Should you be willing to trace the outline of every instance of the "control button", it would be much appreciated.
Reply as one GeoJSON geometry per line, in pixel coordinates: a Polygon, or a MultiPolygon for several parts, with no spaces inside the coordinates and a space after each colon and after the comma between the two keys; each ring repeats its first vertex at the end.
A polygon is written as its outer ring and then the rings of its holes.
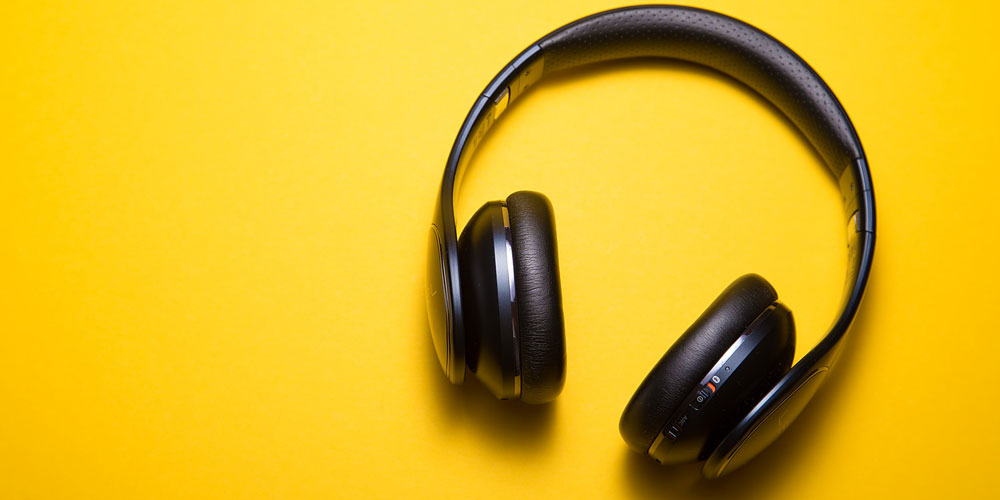
{"type": "Polygon", "coordinates": [[[701,409],[704,404],[711,396],[712,392],[706,387],[704,387],[698,391],[690,405],[693,409],[697,410],[701,409]]]}

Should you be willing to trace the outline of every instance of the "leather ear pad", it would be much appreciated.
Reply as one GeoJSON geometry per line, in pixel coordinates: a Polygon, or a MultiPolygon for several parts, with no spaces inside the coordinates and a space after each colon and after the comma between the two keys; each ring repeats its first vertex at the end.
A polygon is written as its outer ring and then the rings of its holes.
{"type": "Polygon", "coordinates": [[[623,412],[619,426],[621,434],[630,447],[643,453],[647,451],[669,417],[693,389],[752,322],[769,306],[777,300],[777,293],[767,281],[755,274],[748,274],[741,277],[729,286],[667,351],[642,382],[623,412]]]}
{"type": "Polygon", "coordinates": [[[506,200],[510,222],[512,242],[521,372],[521,400],[528,403],[544,403],[553,400],[562,390],[565,378],[566,354],[553,209],[548,199],[540,193],[520,191],[512,194],[506,200]]]}

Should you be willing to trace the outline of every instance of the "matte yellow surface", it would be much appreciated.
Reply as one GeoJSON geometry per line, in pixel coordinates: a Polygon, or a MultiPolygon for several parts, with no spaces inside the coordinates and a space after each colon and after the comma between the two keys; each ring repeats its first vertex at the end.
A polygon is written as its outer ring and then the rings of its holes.
{"type": "Polygon", "coordinates": [[[664,62],[627,63],[576,72],[544,82],[509,108],[474,160],[459,203],[461,224],[483,203],[523,188],[545,192],[556,208],[568,346],[568,383],[558,402],[541,408],[493,400],[477,382],[451,387],[437,365],[427,331],[422,291],[426,230],[446,155],[464,115],[487,80],[522,47],[563,23],[619,4],[594,2],[238,2],[6,3],[0,9],[0,467],[0,498],[981,498],[998,496],[998,224],[996,4],[928,2],[707,2],[700,4],[749,21],[789,44],[820,72],[848,109],[868,151],[878,202],[878,246],[870,289],[847,351],[815,402],[779,442],[746,468],[716,483],[700,480],[697,466],[665,468],[627,450],[616,429],[620,411],[653,362],[730,281],[748,271],[767,276],[796,315],[800,357],[822,334],[835,313],[845,268],[844,229],[835,185],[805,141],[778,112],[750,91],[710,71],[664,62]]]}

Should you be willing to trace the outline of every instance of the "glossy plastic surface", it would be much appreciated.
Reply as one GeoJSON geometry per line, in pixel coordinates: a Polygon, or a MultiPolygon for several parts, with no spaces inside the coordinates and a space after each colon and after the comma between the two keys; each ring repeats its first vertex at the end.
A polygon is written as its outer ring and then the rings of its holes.
{"type": "Polygon", "coordinates": [[[430,331],[435,351],[442,368],[447,374],[451,372],[452,343],[451,318],[451,313],[447,289],[447,281],[444,276],[445,263],[444,258],[444,251],[441,241],[439,228],[432,225],[428,233],[427,255],[425,289],[425,297],[430,331]]]}
{"type": "Polygon", "coordinates": [[[428,238],[426,300],[429,324],[436,354],[450,382],[460,384],[464,382],[466,341],[459,275],[459,267],[457,255],[457,241],[454,228],[454,217],[443,219],[440,204],[438,204],[428,238]],[[449,243],[454,249],[449,252],[449,243]],[[438,256],[435,260],[435,245],[438,256]]]}
{"type": "Polygon", "coordinates": [[[749,431],[743,434],[735,446],[727,448],[726,454],[716,453],[705,463],[704,469],[708,477],[715,477],[740,467],[757,455],[781,435],[801,412],[819,388],[829,370],[824,366],[813,370],[794,386],[780,403],[771,408],[749,431]]]}
{"type": "Polygon", "coordinates": [[[513,278],[511,247],[508,243],[503,202],[493,201],[485,204],[476,212],[462,233],[459,242],[462,286],[465,291],[466,351],[466,363],[470,372],[499,399],[517,398],[518,394],[517,377],[518,373],[516,356],[517,348],[513,327],[514,319],[512,288],[513,278]]]}

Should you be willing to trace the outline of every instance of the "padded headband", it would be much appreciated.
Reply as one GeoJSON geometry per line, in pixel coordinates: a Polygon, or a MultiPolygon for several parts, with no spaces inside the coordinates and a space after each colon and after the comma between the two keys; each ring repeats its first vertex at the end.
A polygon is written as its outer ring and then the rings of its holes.
{"type": "MultiPolygon", "coordinates": [[[[774,391],[792,390],[818,366],[829,366],[835,360],[840,342],[851,323],[862,298],[874,254],[875,210],[871,179],[862,147],[848,116],[830,89],[811,67],[784,44],[753,26],[719,13],[684,6],[650,5],[609,10],[568,24],[530,45],[496,75],[470,110],[452,148],[442,182],[434,223],[440,232],[448,277],[458,277],[456,224],[454,202],[460,178],[479,142],[506,107],[543,76],[564,69],[601,61],[650,56],[678,59],[710,67],[745,83],[781,110],[807,137],[839,180],[848,226],[849,267],[841,311],[823,340],[801,359],[774,391]]],[[[461,311],[460,284],[451,278],[451,311],[461,311]]],[[[462,325],[452,325],[461,336],[462,325]]]]}

